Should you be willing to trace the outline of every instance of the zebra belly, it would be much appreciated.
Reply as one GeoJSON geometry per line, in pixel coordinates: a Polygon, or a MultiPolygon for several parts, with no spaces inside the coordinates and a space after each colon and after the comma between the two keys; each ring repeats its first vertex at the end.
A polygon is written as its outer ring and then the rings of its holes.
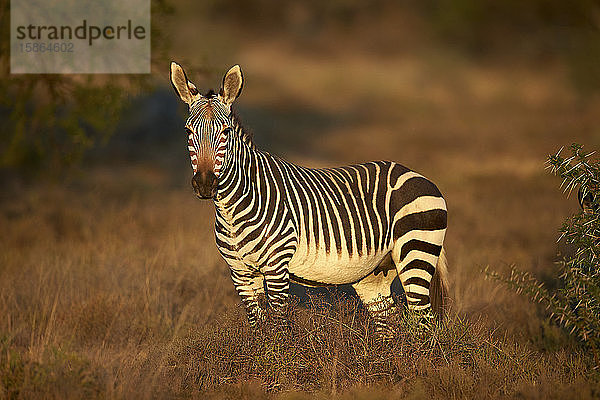
{"type": "Polygon", "coordinates": [[[314,251],[302,250],[299,248],[290,261],[288,266],[290,274],[304,280],[329,285],[351,284],[360,280],[371,273],[388,253],[389,250],[368,255],[356,256],[351,258],[346,254],[329,253],[314,251]]]}

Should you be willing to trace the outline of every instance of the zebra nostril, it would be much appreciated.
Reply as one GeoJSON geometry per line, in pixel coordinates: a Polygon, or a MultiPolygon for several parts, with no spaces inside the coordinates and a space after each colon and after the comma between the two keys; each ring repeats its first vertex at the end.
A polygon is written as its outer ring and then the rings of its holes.
{"type": "Polygon", "coordinates": [[[217,185],[217,180],[216,175],[211,171],[206,172],[197,172],[192,179],[192,186],[194,190],[198,197],[205,199],[211,198],[215,196],[217,185]]]}
{"type": "Polygon", "coordinates": [[[217,184],[217,180],[216,175],[212,172],[211,171],[208,175],[206,185],[209,192],[210,190],[210,197],[212,197],[216,194],[217,184]]]}
{"type": "Polygon", "coordinates": [[[197,181],[197,175],[194,175],[191,180],[191,184],[195,192],[198,193],[199,189],[199,185],[197,181]]]}
{"type": "Polygon", "coordinates": [[[217,180],[216,175],[212,172],[210,172],[208,179],[208,181],[209,185],[214,186],[216,186],[216,182],[217,180]]]}

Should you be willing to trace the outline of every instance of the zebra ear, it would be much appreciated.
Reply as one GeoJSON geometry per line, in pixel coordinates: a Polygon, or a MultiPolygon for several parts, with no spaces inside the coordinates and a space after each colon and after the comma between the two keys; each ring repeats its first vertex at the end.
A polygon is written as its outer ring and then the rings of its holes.
{"type": "Polygon", "coordinates": [[[189,105],[193,100],[196,95],[198,95],[198,91],[195,85],[187,79],[185,72],[181,66],[175,62],[171,62],[171,66],[170,75],[171,82],[176,92],[182,100],[189,105]]]}
{"type": "Polygon", "coordinates": [[[235,99],[240,95],[243,85],[243,77],[241,69],[239,65],[235,65],[224,75],[221,91],[221,96],[224,102],[228,105],[232,104],[235,99]]]}

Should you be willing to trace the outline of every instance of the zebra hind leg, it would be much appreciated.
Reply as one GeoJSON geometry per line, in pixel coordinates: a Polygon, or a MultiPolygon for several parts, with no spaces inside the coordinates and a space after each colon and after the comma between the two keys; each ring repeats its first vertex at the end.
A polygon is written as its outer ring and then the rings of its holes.
{"type": "Polygon", "coordinates": [[[374,320],[376,333],[379,337],[385,340],[389,339],[393,336],[393,332],[388,323],[390,316],[397,310],[392,297],[392,282],[397,276],[395,268],[390,258],[386,257],[374,271],[358,282],[352,285],[374,320]]]}
{"type": "MultiPolygon", "coordinates": [[[[397,240],[392,251],[392,258],[396,266],[397,272],[406,295],[408,309],[421,316],[423,322],[432,320],[434,316],[432,312],[432,300],[429,293],[434,275],[439,279],[440,272],[446,273],[444,264],[444,271],[437,271],[439,259],[446,230],[436,230],[428,231],[422,230],[420,231],[412,231],[397,240]]],[[[439,290],[431,292],[437,294],[439,290]]]]}

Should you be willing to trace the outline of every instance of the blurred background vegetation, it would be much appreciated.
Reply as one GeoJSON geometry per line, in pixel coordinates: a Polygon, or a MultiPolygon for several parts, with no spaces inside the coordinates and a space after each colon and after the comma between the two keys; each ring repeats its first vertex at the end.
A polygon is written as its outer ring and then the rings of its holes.
{"type": "MultiPolygon", "coordinates": [[[[223,62],[241,47],[264,38],[283,37],[296,46],[318,48],[336,47],[335,41],[346,37],[350,43],[340,43],[350,51],[354,45],[380,56],[409,51],[419,52],[432,47],[443,53],[457,53],[480,62],[529,66],[542,69],[549,65],[562,64],[567,68],[569,77],[581,96],[596,96],[600,90],[600,5],[594,0],[561,1],[557,0],[506,1],[482,0],[434,0],[397,2],[388,0],[340,0],[328,1],[306,0],[279,1],[271,0],[208,0],[195,3],[184,0],[152,0],[152,76],[9,75],[9,2],[4,2],[0,11],[3,39],[0,45],[0,66],[4,72],[0,84],[0,165],[2,169],[34,176],[59,174],[68,166],[78,165],[86,152],[105,144],[112,135],[128,136],[127,129],[136,130],[136,122],[127,118],[141,99],[150,97],[167,84],[164,75],[165,66],[174,55],[194,60],[195,71],[209,76],[224,68],[223,62]],[[190,40],[197,35],[200,41],[190,40]],[[186,23],[187,29],[179,29],[186,23]]],[[[160,135],[146,132],[151,138],[160,135]]]]}

